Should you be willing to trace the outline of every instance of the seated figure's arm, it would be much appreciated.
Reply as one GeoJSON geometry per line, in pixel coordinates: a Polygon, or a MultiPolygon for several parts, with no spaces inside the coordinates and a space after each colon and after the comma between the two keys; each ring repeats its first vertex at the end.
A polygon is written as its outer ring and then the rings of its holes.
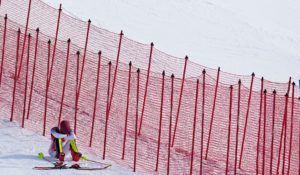
{"type": "Polygon", "coordinates": [[[71,130],[70,133],[66,138],[66,140],[75,140],[76,138],[76,136],[73,130],[71,130]]]}
{"type": "Polygon", "coordinates": [[[67,137],[67,135],[66,134],[62,134],[58,132],[58,128],[56,127],[55,127],[51,129],[51,135],[56,138],[58,138],[58,139],[67,137]]]}

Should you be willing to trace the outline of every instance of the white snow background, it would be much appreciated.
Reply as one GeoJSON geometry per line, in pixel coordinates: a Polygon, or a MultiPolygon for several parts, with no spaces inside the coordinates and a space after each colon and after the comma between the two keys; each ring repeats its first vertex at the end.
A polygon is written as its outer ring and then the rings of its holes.
{"type": "Polygon", "coordinates": [[[117,33],[123,30],[126,37],[130,38],[142,43],[149,43],[153,42],[156,48],[171,55],[182,58],[188,55],[190,60],[211,68],[217,69],[220,65],[222,71],[242,75],[249,75],[253,72],[259,77],[264,76],[265,80],[270,80],[276,82],[288,82],[290,75],[297,84],[300,77],[300,0],[83,0],[43,0],[57,9],[61,3],[64,12],[86,21],[91,18],[93,24],[117,33]]]}
{"type": "MultiPolygon", "coordinates": [[[[169,54],[184,58],[185,54],[193,61],[212,68],[220,67],[224,71],[236,74],[249,75],[254,71],[257,77],[263,76],[268,80],[279,82],[287,82],[290,75],[293,81],[298,82],[300,74],[300,1],[296,0],[180,0],[62,0],[46,0],[44,1],[57,8],[62,2],[63,10],[67,13],[85,20],[90,18],[93,24],[117,33],[122,29],[127,37],[143,43],[154,42],[156,48],[169,54]]],[[[37,153],[41,151],[47,152],[50,140],[20,127],[14,123],[8,122],[10,107],[0,103],[0,174],[29,174],[132,174],[131,169],[123,168],[115,164],[108,170],[93,172],[71,170],[55,171],[40,171],[32,170],[32,166],[49,166],[50,164],[37,158],[37,153]]],[[[93,153],[83,152],[93,158],[93,153]]]]}

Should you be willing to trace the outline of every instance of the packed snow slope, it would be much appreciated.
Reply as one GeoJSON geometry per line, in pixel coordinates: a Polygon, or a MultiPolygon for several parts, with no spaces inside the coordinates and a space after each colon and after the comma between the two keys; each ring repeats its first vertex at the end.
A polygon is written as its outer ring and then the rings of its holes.
{"type": "MultiPolygon", "coordinates": [[[[51,142],[49,138],[50,134],[45,137],[26,129],[21,128],[16,122],[10,122],[9,119],[10,114],[9,105],[1,102],[0,105],[0,174],[3,175],[69,175],[127,175],[136,174],[138,173],[133,173],[131,168],[126,169],[125,167],[122,167],[113,162],[109,161],[105,161],[104,163],[109,163],[113,165],[105,170],[92,171],[78,170],[34,170],[33,167],[38,166],[53,166],[50,163],[40,159],[37,156],[39,152],[43,152],[45,156],[49,158],[48,153],[48,149],[51,142]]],[[[92,150],[88,150],[87,148],[84,148],[79,145],[78,147],[80,152],[87,156],[90,160],[102,161],[100,157],[96,157],[92,150]]],[[[93,167],[99,167],[99,165],[86,161],[72,162],[69,154],[66,158],[66,163],[70,165],[74,163],[79,163],[82,167],[86,166],[93,167]]]]}
{"type": "Polygon", "coordinates": [[[219,66],[224,71],[236,74],[249,75],[254,71],[257,77],[264,76],[266,79],[277,82],[287,82],[290,75],[296,83],[300,78],[300,73],[299,69],[300,65],[300,1],[296,0],[219,0],[151,0],[84,0],[43,0],[57,8],[61,2],[64,11],[72,15],[86,20],[90,18],[95,25],[118,33],[122,29],[127,37],[143,43],[149,43],[153,41],[156,48],[169,54],[183,58],[186,54],[193,61],[208,67],[215,68],[219,66]]]}
{"type": "MultiPolygon", "coordinates": [[[[50,139],[46,138],[26,129],[23,129],[14,122],[11,122],[7,119],[3,119],[1,115],[0,120],[0,174],[7,175],[37,175],[35,174],[44,175],[89,175],[125,175],[134,174],[131,170],[123,168],[115,164],[111,167],[105,170],[92,171],[78,170],[44,170],[46,171],[32,169],[33,167],[38,166],[52,166],[51,164],[45,161],[38,158],[38,153],[43,152],[47,157],[47,152],[50,143],[50,139]]],[[[85,155],[89,155],[91,160],[92,159],[100,161],[102,159],[92,156],[94,153],[90,153],[83,148],[79,148],[85,155]]],[[[78,163],[82,166],[97,167],[97,165],[85,161],[81,161],[78,163]]],[[[66,161],[71,164],[76,162],[66,161]]],[[[69,156],[65,159],[71,159],[69,156]]]]}

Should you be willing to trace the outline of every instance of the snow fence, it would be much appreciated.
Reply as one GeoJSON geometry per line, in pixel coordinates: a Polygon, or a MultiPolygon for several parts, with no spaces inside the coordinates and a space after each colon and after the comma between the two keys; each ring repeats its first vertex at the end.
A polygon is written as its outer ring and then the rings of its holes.
{"type": "Polygon", "coordinates": [[[0,57],[1,61],[0,76],[0,98],[11,110],[10,120],[19,122],[21,126],[49,137],[49,130],[62,120],[69,119],[75,129],[80,147],[90,147],[104,159],[110,159],[130,167],[132,171],[163,174],[232,174],[238,172],[242,174],[300,174],[299,162],[300,154],[299,140],[300,116],[300,101],[298,88],[289,79],[288,83],[275,83],[256,77],[254,73],[248,76],[236,75],[205,67],[190,61],[187,57],[177,58],[162,52],[155,48],[153,44],[142,44],[127,38],[122,31],[118,34],[92,25],[91,21],[82,21],[67,14],[61,8],[57,9],[51,7],[39,0],[2,0],[0,8],[0,57]]]}

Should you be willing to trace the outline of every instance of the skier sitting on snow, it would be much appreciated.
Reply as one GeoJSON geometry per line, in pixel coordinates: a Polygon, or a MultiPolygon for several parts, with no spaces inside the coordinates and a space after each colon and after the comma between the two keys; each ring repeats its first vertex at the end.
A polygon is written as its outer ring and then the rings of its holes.
{"type": "Polygon", "coordinates": [[[79,152],[75,141],[76,137],[73,130],[70,129],[70,125],[69,121],[65,120],[61,121],[61,122],[59,127],[53,127],[51,130],[51,137],[52,141],[49,150],[49,155],[58,159],[62,162],[64,161],[65,155],[67,155],[70,151],[73,161],[79,161],[82,156],[83,155],[79,152]]]}

